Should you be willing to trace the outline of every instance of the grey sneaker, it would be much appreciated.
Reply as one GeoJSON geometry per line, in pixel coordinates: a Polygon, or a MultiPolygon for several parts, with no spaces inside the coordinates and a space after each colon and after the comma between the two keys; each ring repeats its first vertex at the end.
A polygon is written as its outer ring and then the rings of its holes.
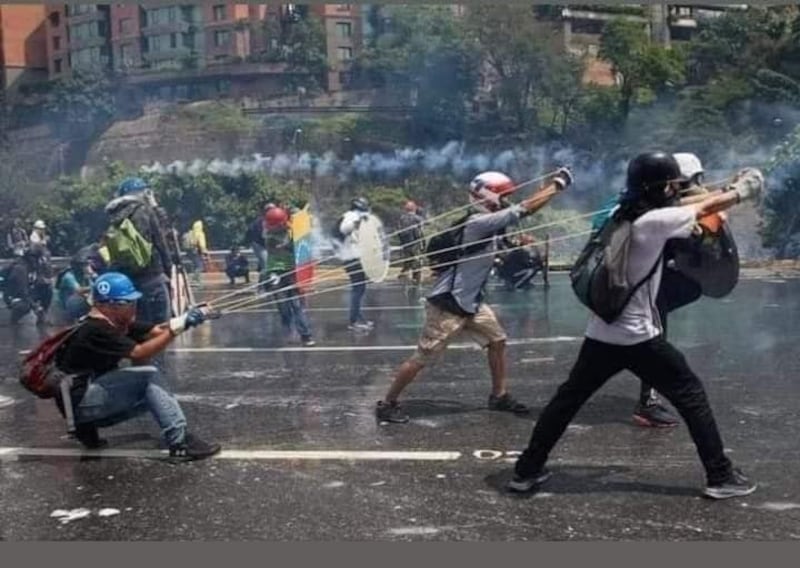
{"type": "Polygon", "coordinates": [[[372,330],[372,326],[370,326],[365,323],[359,322],[351,324],[347,327],[351,331],[363,332],[367,332],[372,330]]]}
{"type": "Polygon", "coordinates": [[[517,493],[528,493],[536,489],[547,481],[552,475],[550,471],[545,468],[543,468],[533,475],[522,477],[515,474],[513,478],[508,482],[506,487],[509,491],[517,493]]]}
{"type": "Polygon", "coordinates": [[[734,469],[731,476],[727,481],[717,484],[707,486],[703,492],[703,495],[709,498],[718,500],[744,496],[751,494],[757,490],[757,483],[752,482],[738,469],[734,469]]]}
{"type": "Polygon", "coordinates": [[[400,406],[396,403],[387,403],[384,401],[379,401],[376,406],[375,414],[377,419],[382,422],[399,423],[407,423],[409,420],[409,416],[403,412],[400,406]]]}

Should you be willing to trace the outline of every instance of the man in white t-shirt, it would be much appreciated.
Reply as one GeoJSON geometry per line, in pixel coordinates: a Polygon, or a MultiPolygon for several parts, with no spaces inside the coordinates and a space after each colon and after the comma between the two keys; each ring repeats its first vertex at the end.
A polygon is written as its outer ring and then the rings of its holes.
{"type": "Polygon", "coordinates": [[[627,276],[630,284],[638,283],[652,274],[636,291],[618,318],[609,324],[595,315],[591,317],[579,355],[567,381],[563,383],[540,415],[527,448],[516,463],[514,479],[508,483],[509,491],[531,492],[550,477],[545,465],[550,452],[584,403],[613,376],[626,368],[653,387],[672,403],[686,423],[706,472],[708,482],[703,495],[717,499],[747,495],[757,489],[728,459],[701,381],[690,369],[684,356],[663,337],[663,329],[656,303],[662,275],[664,245],[671,239],[690,237],[696,229],[697,220],[759,195],[763,186],[763,176],[756,170],[744,170],[727,192],[689,198],[679,206],[672,206],[680,177],[680,169],[673,156],[662,152],[638,155],[628,166],[627,191],[620,205],[622,215],[633,221],[627,276]]]}

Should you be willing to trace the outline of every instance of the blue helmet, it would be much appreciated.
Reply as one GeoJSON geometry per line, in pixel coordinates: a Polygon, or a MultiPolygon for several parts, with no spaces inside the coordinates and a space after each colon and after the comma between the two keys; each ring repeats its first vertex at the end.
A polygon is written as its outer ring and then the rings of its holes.
{"type": "Polygon", "coordinates": [[[149,188],[149,184],[141,178],[137,177],[131,177],[123,180],[119,185],[117,189],[117,196],[119,197],[142,191],[149,188]]]}
{"type": "Polygon", "coordinates": [[[118,272],[108,272],[96,279],[92,287],[92,298],[94,303],[132,302],[142,297],[142,295],[134,286],[131,280],[123,274],[118,272]]]}

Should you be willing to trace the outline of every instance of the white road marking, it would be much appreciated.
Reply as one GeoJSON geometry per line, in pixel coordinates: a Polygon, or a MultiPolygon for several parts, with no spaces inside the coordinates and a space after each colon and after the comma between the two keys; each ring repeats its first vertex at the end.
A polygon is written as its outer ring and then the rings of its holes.
{"type": "MultiPolygon", "coordinates": [[[[299,450],[295,451],[265,450],[225,450],[210,459],[220,460],[291,461],[297,460],[356,461],[456,461],[462,456],[461,452],[445,451],[383,451],[361,450],[299,450]]],[[[106,458],[139,459],[164,459],[168,457],[168,453],[162,450],[126,449],[87,450],[78,448],[42,448],[0,447],[0,461],[16,460],[29,457],[106,458]]]]}
{"type": "MultiPolygon", "coordinates": [[[[359,352],[382,351],[410,351],[416,349],[417,345],[385,345],[363,346],[339,346],[291,347],[269,348],[233,347],[191,347],[171,349],[167,352],[182,353],[272,353],[295,352],[359,352]]],[[[563,336],[556,336],[552,337],[546,337],[511,340],[507,342],[509,346],[539,344],[564,343],[581,341],[583,337],[563,336]]],[[[466,350],[481,350],[477,344],[467,343],[451,344],[447,349],[466,350]]]]}

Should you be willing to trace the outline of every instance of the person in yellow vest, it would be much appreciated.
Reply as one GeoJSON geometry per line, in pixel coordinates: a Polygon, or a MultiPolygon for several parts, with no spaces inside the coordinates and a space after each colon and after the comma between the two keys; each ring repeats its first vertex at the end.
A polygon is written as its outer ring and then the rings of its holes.
{"type": "Polygon", "coordinates": [[[200,281],[201,274],[204,270],[204,266],[208,259],[208,255],[207,240],[202,220],[198,220],[193,223],[192,228],[188,236],[188,248],[187,253],[193,264],[193,271],[196,281],[200,281]]]}

